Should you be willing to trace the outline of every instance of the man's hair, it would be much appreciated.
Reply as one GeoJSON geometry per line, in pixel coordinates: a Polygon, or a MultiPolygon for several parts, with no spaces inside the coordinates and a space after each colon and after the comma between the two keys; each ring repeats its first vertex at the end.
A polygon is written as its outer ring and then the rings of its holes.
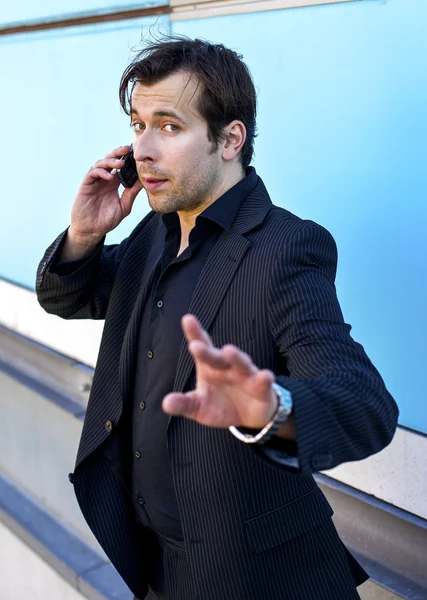
{"type": "Polygon", "coordinates": [[[234,120],[241,120],[246,128],[246,139],[240,154],[241,163],[244,169],[249,166],[253,156],[254,146],[254,139],[256,135],[256,93],[248,67],[242,60],[242,56],[220,44],[215,44],[199,39],[193,40],[184,36],[163,36],[145,45],[126,69],[121,78],[119,93],[120,103],[126,114],[130,115],[132,92],[137,83],[150,86],[181,70],[188,72],[189,76],[194,75],[201,87],[197,103],[197,110],[206,121],[208,129],[208,138],[217,150],[219,142],[225,140],[224,127],[234,120]]]}

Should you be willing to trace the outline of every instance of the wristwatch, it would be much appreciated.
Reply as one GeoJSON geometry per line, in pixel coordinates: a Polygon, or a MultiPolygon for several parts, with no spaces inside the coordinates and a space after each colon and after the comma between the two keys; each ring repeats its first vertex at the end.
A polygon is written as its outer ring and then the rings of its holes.
{"type": "Polygon", "coordinates": [[[242,442],[250,444],[263,444],[273,437],[280,428],[287,420],[292,411],[293,405],[292,396],[290,391],[273,382],[272,386],[278,397],[278,407],[272,418],[262,430],[255,435],[244,433],[234,426],[229,427],[229,431],[242,442]]]}

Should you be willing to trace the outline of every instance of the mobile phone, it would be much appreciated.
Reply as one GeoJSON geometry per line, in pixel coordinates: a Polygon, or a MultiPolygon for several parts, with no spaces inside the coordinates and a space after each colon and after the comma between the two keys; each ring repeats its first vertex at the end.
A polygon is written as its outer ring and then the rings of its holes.
{"type": "Polygon", "coordinates": [[[126,161],[121,169],[117,169],[116,173],[122,185],[127,188],[130,188],[134,185],[138,178],[136,164],[133,153],[133,147],[134,146],[130,145],[130,152],[126,155],[120,158],[126,161]]]}

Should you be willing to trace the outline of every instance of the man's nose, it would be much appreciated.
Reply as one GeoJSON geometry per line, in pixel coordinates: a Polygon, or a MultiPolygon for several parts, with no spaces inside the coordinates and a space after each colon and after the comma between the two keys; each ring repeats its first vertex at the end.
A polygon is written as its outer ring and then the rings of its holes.
{"type": "Polygon", "coordinates": [[[133,141],[133,147],[134,157],[137,162],[142,162],[147,160],[156,161],[158,157],[158,151],[154,132],[148,129],[144,129],[146,130],[133,141]]]}

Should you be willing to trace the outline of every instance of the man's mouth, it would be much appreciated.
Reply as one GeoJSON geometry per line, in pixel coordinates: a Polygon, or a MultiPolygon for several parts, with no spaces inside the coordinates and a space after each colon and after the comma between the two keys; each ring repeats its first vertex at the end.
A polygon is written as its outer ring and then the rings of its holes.
{"type": "Polygon", "coordinates": [[[151,178],[144,178],[144,187],[151,190],[156,189],[167,182],[168,181],[167,179],[151,178]]]}

